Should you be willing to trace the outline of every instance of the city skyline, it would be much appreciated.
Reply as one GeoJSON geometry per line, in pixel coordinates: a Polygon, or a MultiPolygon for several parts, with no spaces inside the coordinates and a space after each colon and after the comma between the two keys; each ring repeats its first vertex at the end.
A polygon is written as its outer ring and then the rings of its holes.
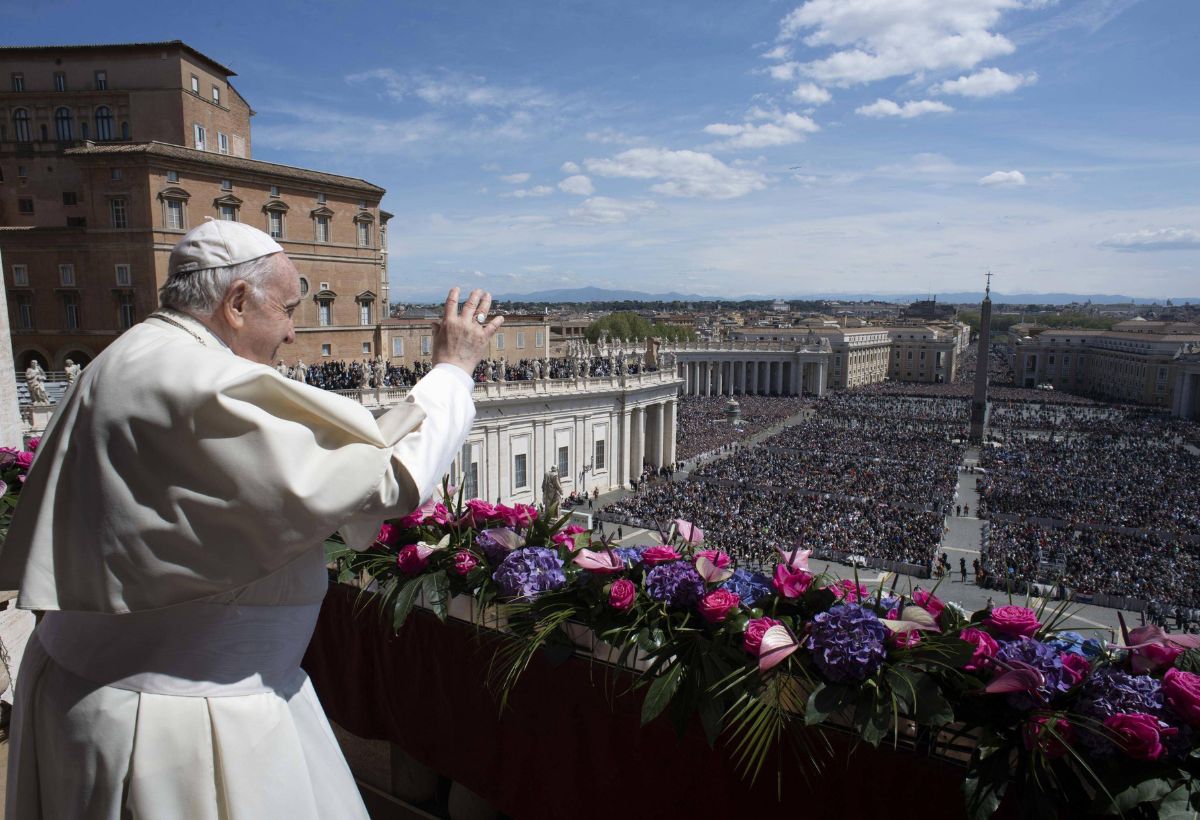
{"type": "Polygon", "coordinates": [[[182,40],[239,73],[232,81],[254,108],[254,157],[360,177],[388,188],[392,298],[420,302],[457,283],[511,294],[585,286],[737,296],[842,292],[905,293],[971,290],[989,267],[1010,292],[1123,293],[1139,297],[1188,297],[1200,266],[1200,208],[1193,203],[1200,163],[1192,84],[1200,12],[1177,0],[966,0],[953,4],[913,0],[883,8],[866,0],[810,0],[804,3],[703,4],[526,4],[512,9],[474,3],[408,3],[401,9],[299,2],[282,18],[248,6],[237,19],[159,21],[146,4],[109,3],[102,12],[76,2],[2,4],[12,45],[182,40]]]}

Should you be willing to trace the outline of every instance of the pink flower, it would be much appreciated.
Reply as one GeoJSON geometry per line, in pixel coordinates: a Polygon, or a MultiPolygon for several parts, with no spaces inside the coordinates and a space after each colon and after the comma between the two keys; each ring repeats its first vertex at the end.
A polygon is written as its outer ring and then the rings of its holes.
{"type": "Polygon", "coordinates": [[[1169,643],[1151,643],[1131,650],[1132,656],[1131,662],[1132,670],[1135,675],[1155,672],[1173,665],[1177,657],[1185,651],[1180,647],[1169,643]]]}
{"type": "Polygon", "coordinates": [[[565,527],[562,531],[562,533],[571,536],[582,533],[587,531],[584,526],[577,524],[572,524],[565,527]]]}
{"type": "Polygon", "coordinates": [[[454,554],[452,570],[461,576],[466,576],[478,563],[478,558],[473,554],[466,550],[459,550],[454,554]]]}
{"type": "Polygon", "coordinates": [[[1072,653],[1061,653],[1060,657],[1064,674],[1069,686],[1074,687],[1087,678],[1091,671],[1091,664],[1085,657],[1072,653]]]}
{"type": "Polygon", "coordinates": [[[1154,716],[1142,713],[1113,714],[1104,720],[1103,725],[1116,735],[1116,743],[1129,757],[1139,760],[1155,761],[1159,759],[1165,751],[1161,738],[1176,734],[1179,730],[1162,723],[1154,716]]]}
{"type": "Polygon", "coordinates": [[[1048,759],[1062,758],[1068,751],[1068,744],[1074,741],[1074,728],[1066,718],[1046,713],[1037,713],[1030,717],[1022,726],[1022,738],[1026,749],[1030,751],[1037,749],[1048,759]],[[1056,733],[1051,735],[1051,729],[1056,733]]]}
{"type": "Polygon", "coordinates": [[[632,607],[637,595],[637,587],[633,582],[627,579],[618,579],[612,583],[609,589],[609,606],[618,611],[626,611],[632,607]]]}
{"type": "Polygon", "coordinates": [[[23,451],[16,454],[16,462],[19,468],[23,471],[27,471],[34,460],[34,452],[23,451]]]}
{"type": "Polygon", "coordinates": [[[856,585],[852,579],[844,579],[827,588],[834,594],[834,597],[847,603],[857,603],[868,598],[870,594],[868,587],[861,584],[856,585]]]}
{"type": "Polygon", "coordinates": [[[419,575],[427,566],[429,557],[435,548],[423,543],[405,545],[401,548],[397,557],[397,565],[401,572],[411,576],[419,575]]]}
{"type": "Polygon", "coordinates": [[[892,647],[896,649],[906,649],[914,647],[920,643],[921,639],[920,631],[916,629],[912,629],[904,631],[890,633],[887,639],[887,643],[892,647]]]}
{"type": "Polygon", "coordinates": [[[1029,608],[1012,605],[1007,605],[994,608],[983,623],[999,632],[1002,636],[1011,638],[1022,637],[1032,637],[1040,626],[1035,612],[1029,608]]]}
{"type": "Polygon", "coordinates": [[[495,505],[495,515],[499,518],[508,526],[515,528],[530,527],[538,515],[536,507],[519,503],[510,508],[504,505],[495,505]]]}
{"type": "Polygon", "coordinates": [[[400,531],[394,526],[388,523],[383,523],[376,537],[376,541],[388,547],[394,546],[400,536],[400,531]]]}
{"type": "Polygon", "coordinates": [[[757,657],[759,653],[764,633],[773,626],[781,625],[781,621],[768,617],[749,619],[746,626],[743,639],[743,649],[751,655],[757,657]]]}
{"type": "Polygon", "coordinates": [[[796,569],[807,570],[809,558],[813,550],[801,550],[797,547],[786,549],[781,547],[777,547],[784,565],[792,569],[796,569]]]}
{"type": "Polygon", "coordinates": [[[653,546],[646,549],[642,552],[642,562],[648,569],[659,564],[679,559],[681,556],[673,549],[664,545],[665,546],[653,546]]]}
{"type": "Polygon", "coordinates": [[[685,543],[694,544],[698,544],[702,542],[704,537],[704,532],[700,528],[695,526],[690,522],[680,519],[674,519],[674,523],[676,530],[685,543]]]}
{"type": "Polygon", "coordinates": [[[913,599],[916,604],[923,608],[935,618],[939,618],[946,605],[933,594],[921,589],[917,589],[913,594],[913,599]]]}
{"type": "Polygon", "coordinates": [[[1166,704],[1187,723],[1194,728],[1200,728],[1200,675],[1171,668],[1165,673],[1162,684],[1162,691],[1166,704]]]}
{"type": "Polygon", "coordinates": [[[594,551],[585,548],[578,551],[575,556],[574,563],[584,569],[593,572],[601,574],[611,574],[619,572],[625,568],[622,560],[612,550],[594,551]]]}
{"type": "Polygon", "coordinates": [[[35,453],[40,445],[41,441],[41,437],[33,437],[28,441],[27,446],[28,451],[35,453]]]}
{"type": "Polygon", "coordinates": [[[730,565],[731,561],[729,555],[722,551],[716,550],[700,550],[695,553],[695,557],[698,559],[702,557],[706,558],[718,569],[725,569],[730,565]]]}
{"type": "Polygon", "coordinates": [[[400,528],[414,528],[433,521],[440,524],[448,523],[449,519],[448,511],[444,504],[430,499],[423,503],[409,514],[400,519],[399,524],[400,528]]]}
{"type": "Polygon", "coordinates": [[[477,498],[466,501],[465,505],[467,509],[459,520],[459,523],[475,528],[480,528],[501,517],[497,506],[477,498]]]}
{"type": "Polygon", "coordinates": [[[987,667],[990,659],[995,657],[999,649],[999,644],[991,635],[980,629],[973,627],[969,627],[961,631],[959,638],[974,645],[975,649],[970,661],[963,666],[964,671],[972,672],[979,671],[987,667]]]}
{"type": "Polygon", "coordinates": [[[717,623],[725,620],[731,611],[735,610],[740,605],[740,597],[736,594],[724,589],[717,589],[706,594],[701,600],[698,606],[699,612],[706,621],[711,624],[717,623]]]}
{"type": "Polygon", "coordinates": [[[551,541],[561,547],[566,547],[573,551],[579,548],[573,536],[565,531],[561,531],[551,536],[551,541]]]}
{"type": "Polygon", "coordinates": [[[776,564],[772,584],[780,595],[789,599],[795,599],[804,594],[811,585],[815,575],[803,569],[792,569],[784,564],[776,564]]]}
{"type": "Polygon", "coordinates": [[[432,514],[426,517],[424,523],[428,524],[430,520],[440,525],[446,525],[450,523],[451,517],[448,509],[443,503],[438,502],[434,506],[432,514]]]}

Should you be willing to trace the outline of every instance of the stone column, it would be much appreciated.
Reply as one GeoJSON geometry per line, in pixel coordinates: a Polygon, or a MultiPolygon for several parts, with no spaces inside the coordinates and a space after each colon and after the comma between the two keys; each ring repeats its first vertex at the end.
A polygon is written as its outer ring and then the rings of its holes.
{"type": "Polygon", "coordinates": [[[649,418],[647,442],[647,458],[656,468],[662,466],[663,460],[663,403],[659,402],[649,406],[648,411],[649,418]]]}
{"type": "MultiPolygon", "coordinates": [[[[23,448],[22,422],[19,408],[14,356],[11,342],[9,313],[7,308],[0,310],[0,446],[23,448]]],[[[4,278],[0,274],[0,307],[7,304],[4,278]]],[[[2,255],[0,253],[0,273],[4,270],[2,255]]],[[[51,366],[51,362],[47,360],[44,364],[48,370],[51,366]]]]}
{"type": "Polygon", "coordinates": [[[716,395],[722,395],[724,391],[724,362],[719,360],[715,362],[716,378],[716,395]]]}
{"type": "Polygon", "coordinates": [[[823,396],[825,392],[827,373],[827,361],[821,361],[817,366],[816,383],[816,393],[817,397],[823,396]]]}
{"type": "Polygon", "coordinates": [[[783,394],[783,361],[779,361],[775,363],[775,370],[774,391],[778,396],[783,394]]]}
{"type": "Polygon", "coordinates": [[[632,411],[632,426],[631,439],[630,478],[636,478],[640,476],[642,471],[645,451],[646,415],[644,408],[636,407],[632,411]]]}
{"type": "Polygon", "coordinates": [[[619,446],[614,454],[618,459],[619,463],[614,464],[614,471],[616,478],[615,484],[628,486],[628,481],[632,474],[632,460],[633,414],[631,409],[625,409],[620,416],[620,431],[619,446]]]}
{"type": "Polygon", "coordinates": [[[665,464],[673,466],[676,460],[677,402],[672,400],[665,403],[664,412],[663,458],[665,464]]]}

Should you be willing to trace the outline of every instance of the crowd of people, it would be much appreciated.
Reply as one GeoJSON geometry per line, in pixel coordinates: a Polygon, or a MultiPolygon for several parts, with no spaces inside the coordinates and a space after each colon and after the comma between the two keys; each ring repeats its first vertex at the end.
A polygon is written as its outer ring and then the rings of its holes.
{"type": "Polygon", "coordinates": [[[740,422],[735,426],[724,414],[730,398],[721,396],[706,397],[696,396],[684,396],[679,401],[677,419],[677,457],[681,460],[688,460],[700,454],[719,451],[747,438],[799,413],[813,404],[811,399],[796,396],[780,397],[746,395],[734,397],[740,406],[740,422]]]}

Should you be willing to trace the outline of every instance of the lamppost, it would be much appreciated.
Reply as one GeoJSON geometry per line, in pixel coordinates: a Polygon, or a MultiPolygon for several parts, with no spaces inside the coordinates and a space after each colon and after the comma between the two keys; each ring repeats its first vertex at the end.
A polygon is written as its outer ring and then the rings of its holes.
{"type": "Polygon", "coordinates": [[[585,495],[587,494],[586,479],[586,475],[593,470],[593,465],[590,460],[582,465],[581,470],[581,476],[580,481],[581,487],[585,495]]]}

